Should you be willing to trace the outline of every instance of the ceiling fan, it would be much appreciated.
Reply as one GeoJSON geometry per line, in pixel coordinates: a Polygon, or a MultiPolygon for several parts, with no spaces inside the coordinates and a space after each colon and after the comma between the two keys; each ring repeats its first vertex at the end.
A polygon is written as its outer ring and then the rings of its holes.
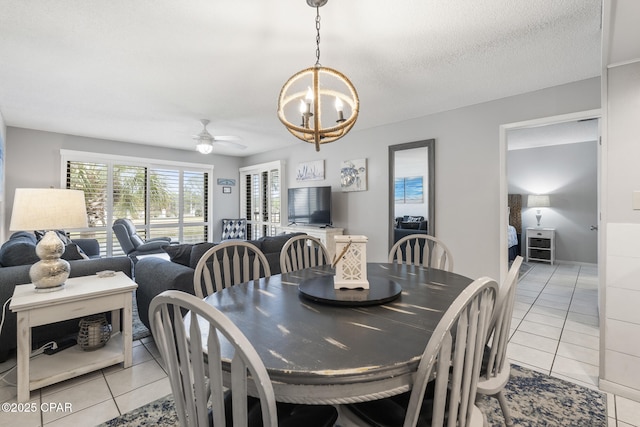
{"type": "Polygon", "coordinates": [[[201,119],[200,121],[203,126],[203,130],[198,134],[191,137],[197,141],[196,148],[197,151],[203,154],[210,154],[213,150],[214,143],[240,149],[246,149],[246,146],[238,143],[232,142],[230,141],[239,140],[240,138],[236,136],[214,136],[209,133],[206,126],[211,122],[207,119],[201,119]]]}

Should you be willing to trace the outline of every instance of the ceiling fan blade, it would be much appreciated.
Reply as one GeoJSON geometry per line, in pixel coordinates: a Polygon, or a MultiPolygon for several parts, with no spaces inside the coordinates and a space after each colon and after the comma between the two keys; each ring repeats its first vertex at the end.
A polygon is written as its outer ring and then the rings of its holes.
{"type": "Polygon", "coordinates": [[[214,141],[213,142],[222,146],[239,149],[245,149],[248,147],[245,145],[241,144],[229,141],[230,140],[220,140],[219,137],[215,137],[214,141]]]}
{"type": "Polygon", "coordinates": [[[234,141],[241,140],[241,138],[237,136],[233,136],[231,135],[229,136],[213,136],[214,140],[219,141],[234,141]]]}

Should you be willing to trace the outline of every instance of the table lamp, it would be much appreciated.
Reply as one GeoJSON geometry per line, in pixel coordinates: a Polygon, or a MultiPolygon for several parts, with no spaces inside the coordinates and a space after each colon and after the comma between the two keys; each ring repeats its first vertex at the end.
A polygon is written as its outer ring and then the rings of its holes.
{"type": "Polygon", "coordinates": [[[15,194],[9,231],[18,231],[45,230],[46,232],[36,246],[36,253],[41,260],[31,266],[29,274],[37,292],[47,292],[61,290],[70,273],[70,264],[61,258],[66,246],[54,230],[87,227],[87,214],[83,191],[51,188],[41,189],[29,188],[27,189],[16,189],[15,194]]]}
{"type": "Polygon", "coordinates": [[[542,215],[540,208],[545,207],[550,207],[550,200],[549,195],[528,195],[528,202],[527,206],[533,208],[537,208],[536,213],[537,227],[540,227],[540,223],[542,215]]]}

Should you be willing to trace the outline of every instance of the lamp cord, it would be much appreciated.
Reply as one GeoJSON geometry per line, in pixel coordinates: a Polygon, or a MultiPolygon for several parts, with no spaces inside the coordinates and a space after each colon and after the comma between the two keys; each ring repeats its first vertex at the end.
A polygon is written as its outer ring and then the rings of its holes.
{"type": "Polygon", "coordinates": [[[12,299],[12,297],[10,297],[4,304],[2,308],[2,316],[0,322],[0,333],[2,332],[2,328],[5,320],[5,309],[6,307],[12,299]]]}
{"type": "Polygon", "coordinates": [[[316,7],[317,12],[316,19],[315,18],[317,34],[316,37],[316,66],[320,66],[320,22],[321,18],[319,12],[319,6],[316,7]]]}

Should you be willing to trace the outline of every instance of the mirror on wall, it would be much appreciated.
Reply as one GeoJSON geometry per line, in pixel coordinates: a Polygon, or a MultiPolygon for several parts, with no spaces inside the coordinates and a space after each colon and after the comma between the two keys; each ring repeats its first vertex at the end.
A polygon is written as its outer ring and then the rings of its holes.
{"type": "Polygon", "coordinates": [[[435,236],[435,139],[430,139],[389,146],[389,248],[399,239],[409,234],[423,233],[435,236]]]}

